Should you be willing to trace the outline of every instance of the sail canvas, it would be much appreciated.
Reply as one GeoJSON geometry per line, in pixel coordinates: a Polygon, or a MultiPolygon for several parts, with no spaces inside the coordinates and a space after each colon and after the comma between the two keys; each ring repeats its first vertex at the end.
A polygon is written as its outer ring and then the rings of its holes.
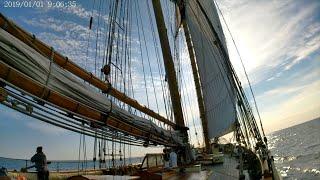
{"type": "Polygon", "coordinates": [[[236,120],[235,95],[233,88],[228,76],[229,76],[226,61],[223,57],[221,51],[217,45],[217,37],[214,35],[217,34],[219,39],[222,44],[222,47],[226,49],[226,43],[216,9],[213,1],[205,0],[201,1],[193,0],[189,0],[186,4],[186,22],[190,30],[190,32],[193,43],[198,68],[200,77],[202,93],[204,101],[206,118],[208,122],[208,134],[210,139],[224,135],[234,130],[234,125],[236,120]]]}

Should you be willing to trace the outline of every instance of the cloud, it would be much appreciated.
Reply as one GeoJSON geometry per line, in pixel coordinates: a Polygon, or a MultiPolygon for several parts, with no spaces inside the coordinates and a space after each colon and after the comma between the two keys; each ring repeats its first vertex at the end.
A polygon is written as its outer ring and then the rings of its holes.
{"type": "Polygon", "coordinates": [[[64,134],[68,131],[67,130],[60,128],[50,124],[39,121],[34,121],[34,120],[26,123],[26,125],[27,127],[42,133],[42,134],[55,135],[59,135],[64,134]]]}
{"type": "Polygon", "coordinates": [[[24,116],[20,113],[18,113],[18,112],[3,105],[2,104],[0,109],[1,115],[1,117],[5,119],[13,118],[11,119],[20,121],[24,118],[21,118],[24,116]]]}
{"type": "Polygon", "coordinates": [[[257,97],[258,101],[259,99],[261,100],[272,97],[274,98],[276,96],[283,96],[285,93],[286,97],[288,94],[300,92],[302,90],[308,86],[306,85],[300,85],[302,86],[292,85],[294,86],[290,85],[292,86],[284,86],[272,89],[263,93],[263,94],[257,97]]]}
{"type": "Polygon", "coordinates": [[[314,52],[319,50],[320,46],[320,37],[319,33],[320,33],[320,24],[318,24],[319,27],[317,27],[319,30],[317,30],[318,32],[314,32],[314,34],[318,34],[319,35],[314,35],[310,40],[306,41],[302,41],[301,47],[304,47],[302,48],[297,48],[293,55],[291,56],[293,57],[290,63],[289,61],[284,68],[284,70],[288,70],[298,63],[302,60],[307,58],[308,56],[314,52]]]}
{"type": "Polygon", "coordinates": [[[23,22],[34,27],[39,27],[47,31],[53,31],[53,33],[60,34],[66,34],[67,32],[71,32],[75,33],[78,37],[79,38],[86,39],[88,34],[90,30],[86,27],[78,23],[71,21],[63,20],[51,17],[44,16],[46,17],[30,18],[32,19],[27,18],[23,19],[23,22]]]}
{"type": "Polygon", "coordinates": [[[294,84],[286,87],[286,86],[268,91],[261,96],[260,99],[265,98],[270,98],[270,101],[277,102],[275,105],[265,108],[261,112],[265,128],[268,132],[276,130],[281,129],[298,124],[303,122],[320,116],[320,104],[317,102],[320,102],[320,79],[314,81],[309,84],[299,86],[294,84]],[[285,100],[278,100],[280,96],[285,97],[285,100]],[[289,93],[292,96],[288,96],[289,93]]]}
{"type": "MultiPolygon", "coordinates": [[[[72,6],[60,7],[54,7],[38,9],[41,11],[45,13],[47,13],[50,11],[58,11],[58,13],[62,13],[66,15],[67,16],[74,16],[83,20],[84,19],[89,20],[91,16],[95,19],[99,17],[104,21],[107,22],[109,22],[109,18],[107,14],[103,14],[106,12],[103,12],[104,5],[100,6],[101,9],[100,14],[98,11],[97,4],[93,3],[94,5],[95,6],[90,8],[92,9],[88,9],[82,6],[82,4],[78,3],[75,4],[77,5],[70,7],[72,6]]],[[[46,0],[44,1],[48,1],[50,0],[46,0]]]]}
{"type": "Polygon", "coordinates": [[[22,124],[28,128],[30,128],[40,132],[43,134],[56,135],[62,134],[68,131],[64,130],[66,129],[59,128],[55,126],[42,122],[31,117],[21,113],[15,110],[11,109],[7,107],[1,106],[0,110],[1,114],[1,118],[2,118],[5,120],[10,120],[18,122],[16,123],[22,124]]]}
{"type": "MultiPolygon", "coordinates": [[[[271,83],[282,78],[284,74],[303,61],[309,58],[311,54],[316,52],[319,48],[319,41],[320,23],[315,23],[315,17],[320,6],[318,2],[303,3],[299,1],[223,1],[219,0],[218,2],[233,34],[248,71],[250,78],[255,85],[264,86],[258,83],[266,81],[271,83]]],[[[61,12],[61,17],[68,16],[73,18],[59,19],[45,15],[32,18],[24,19],[24,22],[36,28],[41,28],[38,32],[37,37],[53,47],[62,54],[67,56],[81,66],[92,72],[94,71],[94,63],[97,58],[98,67],[101,67],[104,54],[101,50],[95,59],[95,42],[96,31],[92,30],[89,45],[87,40],[89,31],[87,26],[82,22],[88,22],[92,12],[95,22],[99,14],[95,9],[92,11],[80,5],[70,9],[65,8],[52,10],[61,12]]],[[[180,53],[181,63],[182,70],[190,70],[182,72],[185,80],[181,86],[182,101],[186,106],[185,111],[192,109],[197,126],[200,122],[192,74],[187,53],[180,53]],[[190,103],[187,102],[186,96],[190,97],[190,103]]],[[[133,87],[136,95],[136,99],[142,104],[147,104],[144,86],[144,78],[141,65],[142,60],[139,53],[139,48],[140,43],[136,36],[128,40],[132,42],[132,67],[133,87]]],[[[282,98],[282,94],[292,97],[302,92],[306,89],[310,89],[310,83],[308,79],[309,84],[298,83],[287,85],[280,85],[269,88],[264,88],[266,92],[258,94],[258,99],[267,99],[272,96],[282,98]]],[[[164,76],[154,71],[153,73],[156,93],[160,107],[160,113],[164,115],[163,99],[162,95],[161,82],[164,76]]],[[[146,61],[145,61],[147,88],[151,100],[150,105],[152,109],[156,109],[150,71],[146,61]]],[[[234,49],[229,48],[230,56],[237,72],[242,72],[240,64],[234,49]]],[[[133,24],[132,35],[137,36],[136,24],[133,24]]],[[[188,114],[187,122],[192,126],[192,115],[188,114]]],[[[99,36],[102,37],[106,29],[101,29],[99,36]]],[[[104,14],[102,18],[108,23],[108,16],[104,14]]],[[[104,43],[103,39],[98,43],[102,49],[104,43]]],[[[230,40],[227,34],[228,47],[231,47],[230,40]]],[[[151,63],[152,68],[151,71],[155,69],[156,63],[151,63]]],[[[182,52],[187,52],[185,45],[181,49],[182,52]]],[[[244,79],[243,73],[239,73],[240,79],[244,79]]],[[[153,34],[146,31],[146,36],[150,36],[153,34]]],[[[33,127],[36,129],[45,129],[45,127],[33,127]]],[[[145,48],[143,50],[143,56],[146,57],[145,48]]],[[[120,34],[120,39],[124,39],[124,35],[120,34]]],[[[151,59],[154,57],[153,51],[150,55],[151,59]]],[[[304,77],[315,74],[314,71],[304,77]]],[[[301,76],[301,69],[296,76],[301,76]]],[[[268,109],[263,108],[262,111],[266,112],[268,109]]],[[[246,85],[246,81],[243,81],[242,85],[246,85]]],[[[147,37],[147,42],[152,39],[147,37]]],[[[272,104],[271,108],[277,107],[272,104]]],[[[152,48],[147,49],[151,52],[152,48]]],[[[144,48],[144,43],[141,44],[144,48]]]]}
{"type": "Polygon", "coordinates": [[[319,116],[320,96],[316,89],[320,89],[320,82],[319,78],[320,76],[319,62],[318,62],[320,55],[308,58],[311,59],[305,67],[293,71],[289,71],[284,74],[285,78],[276,79],[272,82],[268,81],[263,84],[265,84],[264,91],[261,91],[256,97],[264,125],[265,125],[267,131],[271,131],[277,129],[285,128],[293,124],[287,122],[292,122],[295,124],[303,122],[319,116]]]}
{"type": "MultiPolygon", "coordinates": [[[[88,18],[86,19],[90,18],[92,13],[84,8],[79,4],[77,6],[73,7],[61,8],[63,9],[59,8],[59,9],[63,11],[64,13],[71,14],[75,15],[81,18],[88,18]]],[[[94,11],[94,13],[97,17],[98,14],[97,11],[94,11]]]]}
{"type": "MultiPolygon", "coordinates": [[[[59,19],[51,17],[44,15],[44,16],[27,19],[28,18],[23,19],[24,22],[32,26],[37,28],[41,28],[40,33],[36,33],[37,38],[38,38],[47,44],[51,46],[57,51],[62,54],[66,56],[82,67],[86,68],[89,72],[94,72],[95,69],[93,65],[96,63],[101,66],[105,51],[103,50],[105,37],[104,31],[105,31],[104,27],[101,27],[98,34],[101,38],[96,43],[95,39],[96,35],[96,29],[90,30],[78,22],[71,21],[59,19]],[[91,40],[87,41],[89,37],[91,40]]],[[[97,71],[100,72],[100,70],[97,71]]]]}
{"type": "MultiPolygon", "coordinates": [[[[219,0],[218,3],[233,35],[242,56],[251,80],[255,84],[267,79],[270,81],[279,77],[270,77],[275,69],[279,71],[285,71],[290,69],[311,54],[319,49],[319,35],[320,25],[317,21],[317,15],[319,15],[320,3],[317,1],[309,1],[309,3],[303,3],[299,1],[221,1],[219,0]]],[[[242,80],[244,78],[239,60],[232,44],[228,43],[228,46],[232,61],[242,80]]],[[[231,42],[229,35],[226,35],[228,42],[231,42]]]]}
{"type": "MultiPolygon", "coordinates": [[[[320,1],[295,1],[291,0],[277,1],[253,1],[249,0],[231,1],[216,0],[219,5],[232,33],[249,75],[253,88],[256,93],[257,101],[265,128],[268,132],[278,129],[284,128],[294,124],[309,120],[320,115],[319,79],[320,75],[319,57],[320,53],[320,24],[319,20],[320,14],[320,1]]],[[[232,62],[245,88],[248,86],[237,54],[231,42],[230,36],[226,33],[227,44],[232,62]]]]}
{"type": "MultiPolygon", "coordinates": [[[[107,38],[108,33],[106,24],[108,23],[106,15],[101,17],[105,20],[99,27],[94,25],[91,30],[85,25],[83,25],[84,19],[79,20],[72,18],[63,19],[59,18],[45,14],[44,15],[31,18],[22,18],[23,22],[36,28],[42,28],[36,34],[38,38],[47,44],[55,48],[55,50],[66,56],[82,67],[89,71],[94,72],[95,70],[94,64],[97,64],[97,67],[102,67],[103,60],[105,60],[107,38]]],[[[116,49],[121,53],[125,47],[117,46],[116,41],[123,42],[132,43],[131,54],[137,53],[136,44],[139,44],[139,40],[135,37],[128,37],[122,31],[118,32],[116,29],[113,50],[115,53],[116,49]]],[[[84,10],[71,11],[67,13],[63,11],[65,9],[59,9],[66,17],[68,13],[74,13],[78,16],[81,17],[89,13],[82,13],[84,10]]],[[[97,74],[99,77],[100,68],[97,69],[97,74]]],[[[78,9],[83,9],[80,5],[78,9]]],[[[94,11],[94,14],[98,12],[94,11]]],[[[111,58],[115,60],[115,57],[111,58]]]]}

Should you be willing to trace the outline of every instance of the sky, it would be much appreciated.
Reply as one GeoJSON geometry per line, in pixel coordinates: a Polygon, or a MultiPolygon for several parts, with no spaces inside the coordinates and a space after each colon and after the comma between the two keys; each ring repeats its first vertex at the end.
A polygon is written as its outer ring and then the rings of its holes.
{"type": "MultiPolygon", "coordinates": [[[[266,132],[270,132],[281,129],[313,119],[320,116],[320,6],[320,1],[314,0],[310,0],[302,1],[294,0],[248,1],[233,1],[217,1],[236,43],[248,73],[257,102],[266,132]]],[[[226,35],[230,54],[232,62],[242,80],[243,86],[248,87],[241,69],[240,61],[230,38],[230,36],[226,35]]]]}
{"type": "MultiPolygon", "coordinates": [[[[320,116],[320,0],[307,0],[303,1],[297,0],[216,0],[233,36],[249,76],[261,116],[265,131],[268,133],[310,120],[320,116]]],[[[90,71],[94,72],[93,60],[86,60],[87,37],[89,33],[87,25],[91,14],[98,15],[96,8],[92,12],[92,2],[81,0],[77,0],[75,8],[68,9],[60,8],[5,8],[1,0],[0,12],[14,21],[22,27],[70,58],[75,59],[78,64],[90,71]]],[[[39,121],[16,112],[0,105],[0,153],[1,157],[30,158],[38,145],[42,145],[49,159],[77,159],[80,135],[39,121]]],[[[190,131],[190,135],[195,134],[195,127],[200,135],[201,132],[195,95],[192,89],[193,81],[190,77],[191,71],[186,71],[184,81],[186,87],[182,93],[188,94],[192,105],[190,109],[191,114],[185,114],[188,118],[187,124],[193,124],[191,117],[196,116],[195,126],[190,131]]],[[[223,25],[231,60],[252,103],[248,87],[241,64],[230,37],[223,25]]],[[[138,53],[141,39],[133,38],[133,63],[138,66],[140,57],[155,56],[157,50],[144,50],[142,55],[138,53]]],[[[134,75],[137,87],[143,86],[143,76],[141,68],[135,68],[134,75]]],[[[145,152],[160,151],[160,148],[152,148],[146,149],[134,148],[135,156],[143,156],[145,152]]],[[[136,91],[136,95],[139,102],[147,105],[146,98],[141,91],[136,91]]],[[[93,49],[95,41],[91,41],[88,55],[93,59],[96,53],[93,49]]],[[[146,42],[152,41],[153,35],[149,29],[145,28],[146,42]]],[[[92,154],[93,138],[88,137],[88,154],[92,154]]],[[[146,11],[141,11],[141,24],[147,23],[146,11]]],[[[154,63],[150,66],[149,76],[156,67],[154,63]]],[[[142,10],[147,8],[146,3],[138,4],[142,10]]],[[[184,49],[181,49],[180,56],[185,59],[184,49]]],[[[153,100],[150,104],[150,108],[155,109],[155,104],[153,100]]],[[[156,83],[156,91],[160,91],[161,86],[156,83]]],[[[102,52],[98,52],[97,58],[104,56],[102,52]]],[[[191,140],[196,145],[196,138],[192,136],[191,140]]],[[[104,15],[103,19],[108,22],[108,16],[104,15]]],[[[164,98],[157,97],[160,103],[164,98]]],[[[164,109],[158,110],[164,115],[164,109]]],[[[160,79],[164,77],[153,75],[160,79]]],[[[152,92],[152,87],[147,88],[152,92]]],[[[184,102],[189,100],[183,99],[184,102]]]]}

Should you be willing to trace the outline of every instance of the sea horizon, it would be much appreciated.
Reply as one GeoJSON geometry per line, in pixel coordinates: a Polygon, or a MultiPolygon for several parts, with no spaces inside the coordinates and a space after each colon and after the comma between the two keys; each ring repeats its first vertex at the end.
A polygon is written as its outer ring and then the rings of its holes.
{"type": "MultiPolygon", "coordinates": [[[[270,136],[272,136],[271,135],[280,131],[281,131],[301,125],[305,123],[312,122],[310,121],[315,121],[320,119],[320,115],[319,117],[310,119],[297,124],[295,124],[291,126],[281,129],[270,132],[265,135],[270,136]]],[[[60,162],[65,161],[63,162],[72,161],[92,161],[94,160],[84,159],[53,159],[47,159],[47,161],[58,162],[60,162]]],[[[4,156],[6,155],[0,155],[0,158],[12,159],[17,160],[30,160],[31,158],[32,157],[28,158],[14,157],[4,156]]],[[[131,158],[142,158],[145,156],[131,156],[131,158]]],[[[106,158],[106,160],[110,160],[113,158],[106,158]]]]}
{"type": "Polygon", "coordinates": [[[320,116],[318,116],[318,117],[310,119],[310,120],[303,121],[299,123],[295,124],[292,125],[281,129],[279,129],[265,134],[268,136],[274,133],[278,133],[276,132],[283,130],[297,126],[302,125],[300,124],[308,123],[308,122],[320,119],[320,116]]]}

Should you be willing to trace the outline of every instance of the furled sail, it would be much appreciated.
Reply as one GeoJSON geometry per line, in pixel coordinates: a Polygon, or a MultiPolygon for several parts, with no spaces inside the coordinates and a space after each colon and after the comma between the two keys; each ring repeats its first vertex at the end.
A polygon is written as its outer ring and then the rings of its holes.
{"type": "Polygon", "coordinates": [[[210,139],[224,135],[234,130],[236,119],[236,108],[235,91],[230,79],[231,75],[228,69],[227,62],[222,53],[221,48],[223,48],[226,52],[226,46],[225,39],[216,9],[214,1],[210,0],[187,0],[185,6],[185,19],[189,29],[195,53],[201,84],[202,93],[204,101],[205,111],[206,118],[208,122],[208,135],[210,139]]]}
{"type": "Polygon", "coordinates": [[[39,53],[34,49],[0,28],[0,63],[1,61],[26,75],[35,81],[61,94],[99,111],[106,114],[110,114],[118,118],[127,123],[134,124],[134,126],[143,130],[155,132],[162,135],[163,137],[172,139],[176,144],[182,143],[179,137],[175,133],[162,128],[149,120],[132,114],[125,110],[120,108],[119,106],[111,102],[108,98],[93,87],[81,81],[69,72],[61,68],[52,61],[39,53]]]}

